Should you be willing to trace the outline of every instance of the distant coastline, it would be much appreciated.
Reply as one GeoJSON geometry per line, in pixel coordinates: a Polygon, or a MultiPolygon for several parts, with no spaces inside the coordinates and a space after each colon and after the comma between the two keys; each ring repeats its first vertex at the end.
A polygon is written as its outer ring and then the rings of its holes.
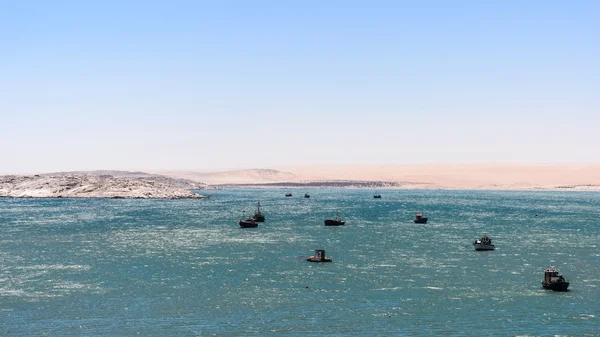
{"type": "Polygon", "coordinates": [[[290,189],[324,188],[355,189],[378,189],[469,190],[522,191],[600,191],[600,165],[505,165],[482,164],[478,165],[411,165],[298,167],[281,169],[252,169],[208,172],[202,171],[174,171],[136,172],[111,170],[46,173],[34,175],[0,175],[0,197],[9,198],[89,198],[164,199],[194,199],[207,197],[193,191],[225,188],[290,189]]]}
{"type": "Polygon", "coordinates": [[[260,169],[230,170],[209,172],[203,171],[183,170],[157,171],[153,173],[161,174],[174,178],[182,178],[222,188],[363,188],[386,189],[424,189],[447,190],[514,190],[533,191],[546,190],[569,191],[600,191],[600,165],[555,165],[533,164],[421,164],[417,165],[339,165],[303,166],[260,169]]]}
{"type": "Polygon", "coordinates": [[[253,188],[276,189],[326,188],[355,189],[410,189],[427,188],[428,183],[408,182],[374,181],[348,180],[327,180],[325,181],[314,181],[292,182],[255,183],[237,184],[221,184],[213,185],[214,187],[223,188],[253,188]]]}
{"type": "Polygon", "coordinates": [[[305,188],[324,189],[367,189],[390,190],[462,190],[499,191],[596,191],[600,192],[600,184],[574,185],[543,187],[529,187],[503,186],[488,186],[476,188],[443,187],[432,184],[405,182],[406,183],[388,182],[384,183],[380,182],[348,181],[341,182],[337,181],[320,181],[316,182],[310,182],[300,183],[292,182],[268,183],[246,184],[228,184],[210,185],[217,189],[301,189],[305,188]]]}

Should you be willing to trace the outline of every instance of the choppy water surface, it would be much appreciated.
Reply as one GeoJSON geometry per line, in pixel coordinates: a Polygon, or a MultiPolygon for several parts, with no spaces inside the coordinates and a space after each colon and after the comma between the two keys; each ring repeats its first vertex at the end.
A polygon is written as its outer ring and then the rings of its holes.
{"type": "Polygon", "coordinates": [[[212,198],[201,200],[152,200],[0,199],[0,335],[178,336],[361,336],[464,335],[600,336],[600,193],[435,191],[301,190],[286,199],[284,190],[225,190],[212,192],[212,198]],[[572,290],[564,294],[541,289],[544,268],[554,264],[570,281],[572,290]],[[249,216],[260,199],[267,220],[256,229],[241,229],[236,225],[244,210],[249,216]],[[470,242],[487,233],[498,248],[491,252],[475,252],[470,242]],[[316,249],[325,249],[334,262],[329,264],[312,264],[303,260],[316,249]],[[323,219],[334,216],[337,209],[346,222],[344,227],[323,227],[323,219]],[[419,210],[431,219],[427,225],[415,225],[411,220],[419,210]],[[306,192],[311,194],[310,200],[300,197],[306,192]],[[372,194],[381,194],[383,199],[373,199],[372,194]]]}

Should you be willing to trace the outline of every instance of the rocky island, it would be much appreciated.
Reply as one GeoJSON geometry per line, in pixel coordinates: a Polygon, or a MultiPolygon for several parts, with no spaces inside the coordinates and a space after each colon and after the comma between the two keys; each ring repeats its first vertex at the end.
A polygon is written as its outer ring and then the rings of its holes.
{"type": "Polygon", "coordinates": [[[0,197],[31,198],[143,198],[176,199],[205,198],[205,196],[192,192],[192,190],[206,189],[207,185],[189,180],[171,178],[159,175],[155,175],[138,172],[129,172],[117,171],[112,175],[105,171],[83,173],[75,172],[33,175],[10,175],[0,176],[0,197]]]}

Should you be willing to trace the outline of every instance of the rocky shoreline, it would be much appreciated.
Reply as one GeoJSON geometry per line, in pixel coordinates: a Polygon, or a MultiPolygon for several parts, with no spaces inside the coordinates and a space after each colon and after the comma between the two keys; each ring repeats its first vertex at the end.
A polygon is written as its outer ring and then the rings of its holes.
{"type": "Polygon", "coordinates": [[[205,184],[181,179],[175,179],[158,175],[130,176],[115,176],[107,174],[67,174],[21,175],[14,175],[0,176],[0,197],[11,198],[104,198],[127,199],[196,199],[207,197],[191,191],[207,188],[205,184]]]}

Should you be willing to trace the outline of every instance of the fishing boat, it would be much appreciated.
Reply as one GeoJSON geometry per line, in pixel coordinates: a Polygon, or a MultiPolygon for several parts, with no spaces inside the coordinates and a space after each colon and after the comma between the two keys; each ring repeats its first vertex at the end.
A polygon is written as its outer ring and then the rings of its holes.
{"type": "Polygon", "coordinates": [[[304,198],[310,198],[310,195],[306,193],[304,194],[304,198]]]}
{"type": "Polygon", "coordinates": [[[328,219],[324,220],[325,227],[326,226],[341,226],[345,225],[345,221],[342,220],[339,216],[337,210],[335,219],[328,219]]]}
{"type": "Polygon", "coordinates": [[[486,235],[485,235],[480,239],[476,240],[472,243],[476,251],[480,251],[493,250],[495,249],[495,247],[492,243],[491,239],[486,235]]]}
{"type": "Polygon", "coordinates": [[[285,196],[288,197],[292,197],[292,193],[286,193],[285,196]]]}
{"type": "Polygon", "coordinates": [[[381,199],[381,195],[374,195],[373,198],[377,199],[381,199]]]}
{"type": "Polygon", "coordinates": [[[544,289],[547,289],[557,291],[568,291],[568,287],[570,283],[561,275],[555,267],[550,267],[545,270],[544,276],[544,280],[541,282],[544,289]]]}
{"type": "Polygon", "coordinates": [[[254,228],[258,227],[258,223],[256,222],[254,218],[250,218],[244,219],[246,217],[243,215],[241,220],[239,222],[239,226],[242,228],[254,228]]]}
{"type": "Polygon", "coordinates": [[[259,200],[258,203],[257,209],[253,217],[254,221],[259,222],[263,222],[265,221],[265,217],[264,216],[261,212],[261,205],[259,200]]]}
{"type": "Polygon", "coordinates": [[[306,260],[310,262],[332,262],[332,259],[325,256],[325,250],[315,250],[315,255],[313,256],[308,256],[306,260]]]}
{"type": "Polygon", "coordinates": [[[239,221],[239,226],[242,228],[254,228],[258,227],[258,223],[252,218],[248,219],[242,220],[239,221]]]}
{"type": "Polygon", "coordinates": [[[426,224],[428,220],[428,218],[423,216],[423,213],[421,212],[417,212],[415,216],[414,223],[422,224],[426,224]]]}

